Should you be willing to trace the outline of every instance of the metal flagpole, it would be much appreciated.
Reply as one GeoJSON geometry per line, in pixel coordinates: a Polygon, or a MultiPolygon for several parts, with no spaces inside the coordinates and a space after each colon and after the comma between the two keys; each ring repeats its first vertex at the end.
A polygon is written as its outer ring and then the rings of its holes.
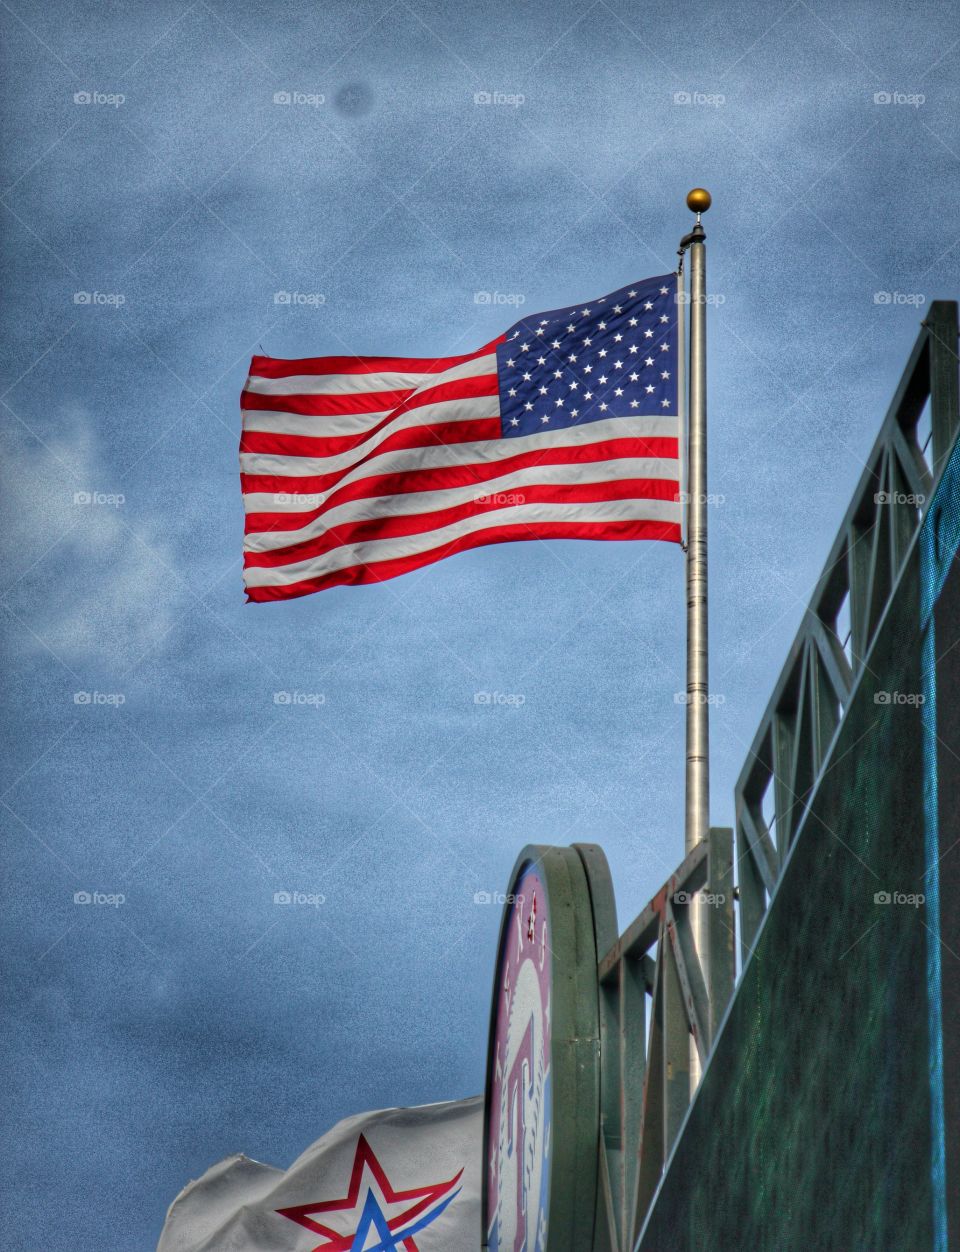
{"type": "Polygon", "coordinates": [[[687,450],[688,512],[686,568],[687,608],[686,802],[685,815],[685,852],[689,853],[708,834],[709,822],[707,560],[706,465],[706,343],[705,236],[700,215],[712,204],[710,194],[701,188],[689,192],[686,205],[697,214],[694,228],[681,244],[690,246],[690,300],[688,446],[687,450]]]}
{"type": "MultiPolygon", "coordinates": [[[[689,247],[690,267],[689,385],[687,440],[687,516],[686,541],[687,645],[685,799],[685,854],[709,835],[709,757],[707,539],[706,390],[706,277],[705,236],[700,217],[711,205],[711,195],[700,187],[688,194],[686,204],[697,217],[692,231],[680,242],[681,254],[689,247]]],[[[705,909],[699,899],[693,901],[691,922],[697,951],[708,987],[705,909]]],[[[691,1091],[701,1077],[696,1047],[691,1048],[691,1091]]]]}

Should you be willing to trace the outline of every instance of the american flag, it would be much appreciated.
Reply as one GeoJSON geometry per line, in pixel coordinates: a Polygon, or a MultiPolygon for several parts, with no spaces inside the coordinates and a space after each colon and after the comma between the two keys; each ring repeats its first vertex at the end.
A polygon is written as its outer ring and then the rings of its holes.
{"type": "Polygon", "coordinates": [[[242,397],[241,481],[246,513],[244,575],[250,601],[285,600],[337,585],[380,582],[470,548],[507,541],[560,538],[680,540],[679,463],[679,285],[675,274],[640,281],[594,301],[524,318],[479,351],[431,360],[388,357],[321,357],[290,361],[255,355],[242,397]]]}

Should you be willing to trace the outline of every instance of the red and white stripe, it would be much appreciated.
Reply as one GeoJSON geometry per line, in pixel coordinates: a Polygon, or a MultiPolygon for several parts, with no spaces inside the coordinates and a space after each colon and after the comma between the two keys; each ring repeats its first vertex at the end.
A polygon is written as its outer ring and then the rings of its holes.
{"type": "Polygon", "coordinates": [[[476,353],[437,359],[325,357],[291,361],[255,356],[242,398],[241,479],[246,515],[243,575],[249,599],[259,601],[293,598],[336,585],[383,581],[468,548],[507,541],[558,538],[681,540],[677,417],[621,417],[517,438],[501,438],[496,351],[500,338],[476,353]]]}

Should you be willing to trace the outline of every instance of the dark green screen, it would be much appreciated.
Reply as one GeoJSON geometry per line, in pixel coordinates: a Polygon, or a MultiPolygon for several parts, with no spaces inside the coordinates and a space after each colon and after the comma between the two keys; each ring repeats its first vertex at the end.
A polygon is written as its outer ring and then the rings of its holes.
{"type": "MultiPolygon", "coordinates": [[[[960,476],[956,449],[846,714],[824,776],[816,790],[639,1243],[639,1252],[907,1252],[946,1248],[942,1142],[942,1074],[936,1064],[941,973],[957,978],[942,950],[939,915],[931,914],[937,825],[924,794],[936,796],[936,756],[956,733],[960,670],[942,660],[956,651],[960,622],[937,607],[958,600],[957,523],[960,476]],[[926,905],[875,901],[880,892],[927,897],[926,905]],[[951,675],[949,690],[936,690],[938,670],[951,675]]],[[[941,848],[958,835],[940,830],[941,848]]]]}

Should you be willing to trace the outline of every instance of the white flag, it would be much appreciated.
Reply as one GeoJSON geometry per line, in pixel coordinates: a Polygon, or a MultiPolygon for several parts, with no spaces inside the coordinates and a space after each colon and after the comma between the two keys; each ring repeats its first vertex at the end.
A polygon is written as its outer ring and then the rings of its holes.
{"type": "Polygon", "coordinates": [[[479,1097],[464,1101],[372,1112],[345,1119],[312,1145],[285,1171],[237,1155],[226,1158],[184,1189],[170,1207],[156,1252],[478,1252],[481,1238],[480,1204],[483,1100],[479,1097]]]}

